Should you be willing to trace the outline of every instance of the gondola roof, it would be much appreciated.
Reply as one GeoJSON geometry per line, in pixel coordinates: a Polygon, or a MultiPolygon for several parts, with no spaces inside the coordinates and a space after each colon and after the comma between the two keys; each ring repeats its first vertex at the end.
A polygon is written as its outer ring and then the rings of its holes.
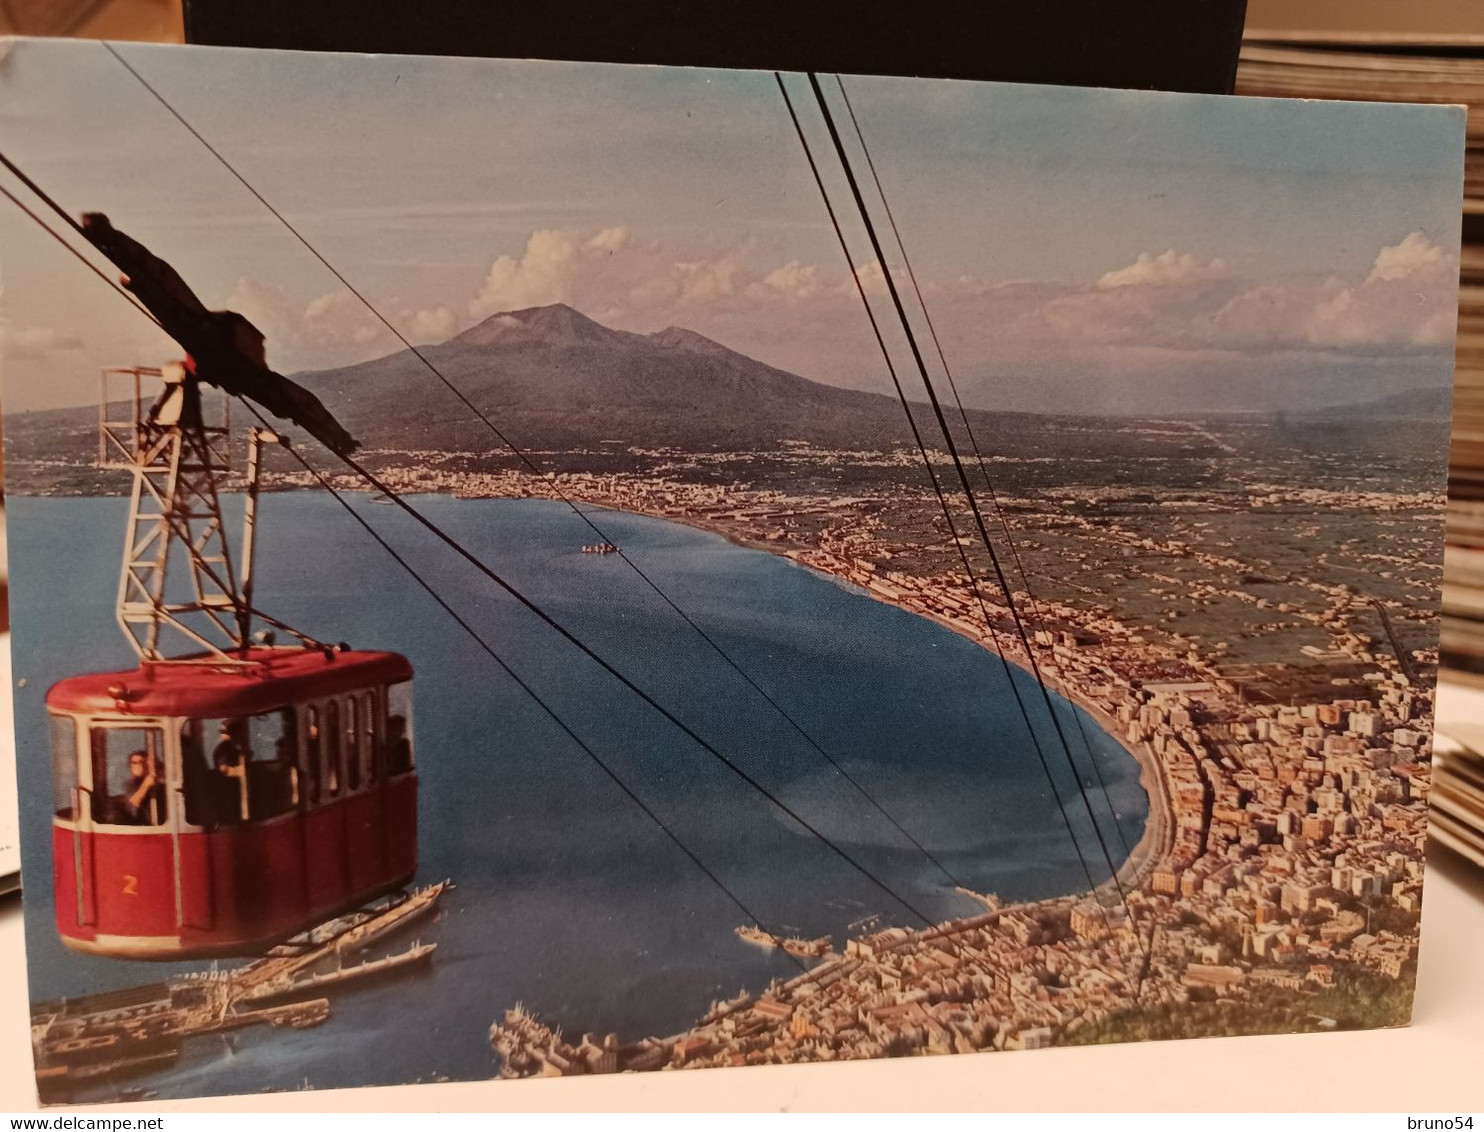
{"type": "Polygon", "coordinates": [[[46,703],[52,711],[147,716],[232,717],[258,714],[302,701],[381,683],[392,683],[412,678],[412,666],[403,656],[392,652],[266,647],[248,650],[245,664],[222,664],[205,655],[166,663],[146,663],[132,669],[75,676],[58,682],[47,691],[46,703]]]}

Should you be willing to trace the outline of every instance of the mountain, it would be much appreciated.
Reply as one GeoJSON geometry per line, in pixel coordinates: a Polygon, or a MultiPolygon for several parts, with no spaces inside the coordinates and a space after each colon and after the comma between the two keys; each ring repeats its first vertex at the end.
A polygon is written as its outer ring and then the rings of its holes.
{"type": "Polygon", "coordinates": [[[1451,419],[1454,391],[1451,386],[1425,388],[1358,402],[1347,402],[1299,414],[1293,414],[1294,417],[1321,419],[1410,420],[1448,423],[1451,419]]]}
{"type": "MultiPolygon", "coordinates": [[[[440,344],[420,347],[419,352],[455,387],[522,446],[568,446],[617,440],[630,445],[733,449],[774,447],[784,439],[843,446],[911,443],[900,404],[891,397],[822,385],[752,359],[690,330],[673,327],[648,335],[610,329],[563,304],[498,313],[440,344]]],[[[342,423],[372,446],[486,448],[491,437],[411,350],[403,350],[378,359],[338,369],[295,375],[337,413],[342,423]]]]}
{"type": "MultiPolygon", "coordinates": [[[[680,326],[645,335],[608,328],[563,304],[498,313],[443,342],[336,369],[295,374],[367,448],[472,453],[471,467],[506,465],[509,454],[481,421],[419,361],[419,353],[511,440],[547,467],[610,469],[627,448],[743,452],[775,451],[786,441],[805,441],[826,448],[887,450],[914,447],[906,418],[896,397],[823,385],[758,361],[680,326]]],[[[1157,454],[1180,460],[1191,456],[1195,442],[1177,435],[1160,444],[1114,418],[970,410],[968,417],[985,455],[1043,459],[1063,453],[1085,456],[1091,443],[1112,460],[1157,454]]],[[[11,414],[6,421],[7,455],[27,465],[27,491],[87,491],[121,483],[118,474],[99,474],[84,464],[96,450],[95,406],[11,414]]],[[[1387,444],[1446,418],[1447,390],[1421,390],[1414,394],[1351,406],[1279,414],[1289,422],[1310,421],[1334,426],[1303,432],[1312,442],[1360,446],[1357,430],[1378,434],[1387,444]]],[[[913,413],[928,445],[942,447],[942,438],[927,406],[913,402],[913,413]]],[[[945,406],[958,443],[967,450],[955,407],[945,406]]]]}

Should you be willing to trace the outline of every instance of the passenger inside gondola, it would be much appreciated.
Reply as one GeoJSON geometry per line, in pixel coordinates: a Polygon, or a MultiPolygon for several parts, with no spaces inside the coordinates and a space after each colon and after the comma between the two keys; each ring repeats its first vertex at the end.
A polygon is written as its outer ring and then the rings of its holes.
{"type": "Polygon", "coordinates": [[[266,820],[287,812],[298,805],[298,772],[295,764],[296,738],[296,713],[293,707],[286,708],[244,721],[250,734],[248,760],[245,765],[247,793],[251,816],[254,821],[266,820]]]}
{"type": "Polygon", "coordinates": [[[182,730],[182,783],[188,823],[205,829],[269,820],[295,809],[299,802],[295,709],[289,707],[258,716],[220,720],[187,720],[182,730]],[[205,755],[204,737],[216,735],[209,762],[205,755]]]}
{"type": "Polygon", "coordinates": [[[181,731],[182,794],[185,810],[185,821],[191,825],[205,827],[213,824],[214,816],[211,794],[211,773],[206,765],[202,739],[202,720],[186,720],[181,731]]]}
{"type": "Polygon", "coordinates": [[[162,757],[162,735],[157,728],[125,728],[94,725],[91,729],[89,741],[93,789],[87,792],[91,799],[92,820],[101,824],[126,825],[161,825],[166,822],[168,798],[162,757]]]}
{"type": "Polygon", "coordinates": [[[165,814],[165,789],[158,759],[143,749],[131,751],[128,757],[128,776],[123,794],[115,809],[114,820],[116,824],[158,825],[163,823],[165,814]]]}
{"type": "Polygon", "coordinates": [[[412,758],[411,743],[407,733],[407,723],[405,717],[399,714],[388,716],[386,745],[388,766],[388,773],[394,775],[406,773],[412,769],[412,758]]]}
{"type": "Polygon", "coordinates": [[[307,709],[303,756],[303,765],[307,786],[306,801],[309,806],[317,806],[320,801],[320,771],[321,749],[319,719],[318,710],[312,706],[307,709]]]}
{"type": "Polygon", "coordinates": [[[329,699],[324,706],[325,722],[322,741],[318,727],[315,735],[317,748],[322,743],[323,768],[322,785],[324,794],[331,799],[339,796],[341,789],[341,733],[339,723],[339,708],[337,700],[329,699]]]}
{"type": "Polygon", "coordinates": [[[247,753],[242,720],[224,720],[219,727],[219,739],[212,753],[211,787],[212,807],[218,824],[233,824],[248,820],[249,814],[245,765],[247,753]]]}
{"type": "Polygon", "coordinates": [[[293,679],[257,681],[255,669],[230,680],[213,669],[164,668],[132,698],[103,689],[127,708],[95,709],[98,677],[55,685],[51,695],[53,849],[57,928],[65,944],[87,953],[174,960],[220,954],[262,954],[265,947],[405,886],[415,876],[417,799],[411,685],[405,661],[392,654],[352,654],[341,668],[327,664],[317,652],[272,657],[293,679]],[[365,679],[347,679],[346,667],[365,665],[365,679]],[[149,901],[117,900],[118,892],[148,895],[149,901]]]}

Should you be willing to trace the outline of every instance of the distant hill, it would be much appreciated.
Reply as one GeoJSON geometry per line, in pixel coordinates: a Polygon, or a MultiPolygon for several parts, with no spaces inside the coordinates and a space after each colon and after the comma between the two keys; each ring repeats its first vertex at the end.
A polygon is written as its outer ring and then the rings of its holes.
{"type": "MultiPolygon", "coordinates": [[[[419,349],[450,382],[521,444],[561,446],[616,440],[630,445],[714,449],[773,447],[786,439],[829,446],[875,446],[911,443],[900,404],[892,397],[826,386],[764,364],[691,331],[673,327],[648,335],[609,329],[568,306],[561,304],[496,314],[443,343],[419,349]]],[[[489,435],[409,350],[363,363],[296,376],[330,406],[352,433],[375,445],[466,448],[488,445],[489,435]]]]}
{"type": "Polygon", "coordinates": [[[1446,422],[1451,420],[1454,390],[1451,386],[1425,388],[1370,400],[1345,403],[1292,415],[1296,418],[1310,419],[1379,420],[1400,420],[1446,422]]]}
{"type": "MultiPolygon", "coordinates": [[[[563,304],[499,313],[440,344],[419,347],[420,352],[511,440],[550,468],[552,451],[568,453],[562,467],[613,467],[612,458],[630,448],[736,452],[775,451],[788,440],[830,448],[888,450],[915,446],[899,401],[894,397],[824,385],[757,361],[690,330],[673,326],[649,335],[613,330],[563,304]]],[[[369,448],[467,452],[503,461],[509,456],[481,422],[407,349],[357,365],[295,375],[369,448]]],[[[968,415],[985,456],[1036,457],[1097,452],[1113,460],[1154,456],[1184,459],[1200,456],[1200,434],[1148,434],[1115,417],[971,411],[968,415]]],[[[13,414],[6,420],[7,453],[26,465],[27,491],[89,491],[124,482],[119,475],[98,474],[89,465],[97,446],[95,406],[13,414]]],[[[1428,389],[1415,394],[1329,409],[1270,414],[1291,422],[1324,421],[1345,425],[1346,439],[1332,441],[1358,453],[1362,444],[1393,444],[1396,423],[1430,429],[1447,418],[1448,390],[1428,389]],[[1362,443],[1358,432],[1379,434],[1362,443]]],[[[911,406],[927,445],[942,448],[941,434],[926,404],[911,406]]],[[[955,407],[945,406],[958,443],[968,452],[955,407]]],[[[1316,444],[1334,430],[1309,430],[1316,444]]]]}

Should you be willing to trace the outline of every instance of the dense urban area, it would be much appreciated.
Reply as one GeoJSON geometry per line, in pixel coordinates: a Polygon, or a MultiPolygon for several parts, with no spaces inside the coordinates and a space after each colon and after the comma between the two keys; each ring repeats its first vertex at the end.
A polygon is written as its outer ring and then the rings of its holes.
{"type": "MultiPolygon", "coordinates": [[[[1422,880],[1442,494],[1399,490],[1410,479],[1380,458],[1346,484],[1321,449],[1274,445],[1271,424],[1210,425],[1181,421],[1106,425],[1135,450],[1178,439],[1183,460],[1203,473],[1170,477],[1170,458],[1051,461],[1071,483],[1048,478],[1045,457],[994,462],[995,499],[971,468],[994,542],[1014,547],[1024,574],[1005,562],[1041,675],[1120,738],[1144,768],[1151,816],[1118,881],[1094,893],[1007,908],[986,895],[983,913],[920,931],[897,926],[846,941],[795,978],[711,1007],[689,1032],[666,1037],[564,1036],[517,1007],[496,1022],[491,1036],[506,1075],[554,1074],[1017,1048],[1128,1038],[1387,1024],[1405,1020],[1414,970],[1422,880]]],[[[764,455],[632,451],[635,470],[567,470],[536,477],[513,468],[471,469],[458,453],[379,453],[382,473],[397,491],[444,491],[466,496],[555,496],[693,523],[837,576],[1027,664],[1005,596],[995,586],[967,505],[954,502],[951,532],[910,453],[861,453],[794,446],[764,455]],[[977,579],[963,571],[961,545],[977,579]]],[[[951,462],[940,453],[933,462],[953,500],[951,462]]]]}
{"type": "MultiPolygon", "coordinates": [[[[890,925],[812,956],[797,977],[709,1006],[690,1031],[667,1036],[564,1034],[514,1004],[490,1033],[507,1077],[1035,1047],[1067,1043],[1403,1023],[1409,1013],[1421,900],[1443,502],[1441,481],[1431,493],[1414,424],[1252,418],[1159,421],[1054,419],[980,442],[996,456],[966,466],[1043,678],[1121,741],[1142,766],[1150,818],[1116,881],[1092,893],[1009,907],[985,893],[981,912],[919,931],[890,925]]],[[[614,442],[527,453],[542,475],[504,454],[437,446],[372,448],[364,459],[393,490],[477,497],[546,497],[631,511],[698,526],[856,584],[872,597],[928,617],[1024,666],[1029,662],[947,453],[930,453],[953,518],[949,527],[913,449],[844,450],[797,442],[753,452],[630,447],[614,442]]],[[[269,479],[280,490],[313,485],[285,460],[269,479]]],[[[362,488],[347,474],[335,486],[362,488]]]]}

